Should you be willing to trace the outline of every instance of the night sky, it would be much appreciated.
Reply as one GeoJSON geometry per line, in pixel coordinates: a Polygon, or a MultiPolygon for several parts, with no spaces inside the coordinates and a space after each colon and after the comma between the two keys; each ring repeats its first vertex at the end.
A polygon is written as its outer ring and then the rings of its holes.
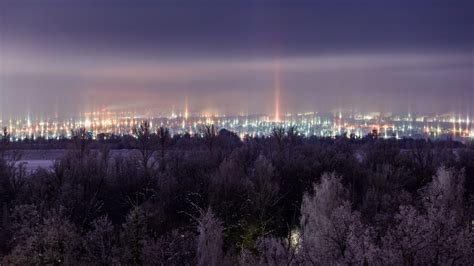
{"type": "Polygon", "coordinates": [[[243,0],[189,1],[51,0],[0,0],[0,113],[5,117],[29,115],[72,115],[81,112],[103,109],[115,110],[149,108],[166,111],[172,108],[182,108],[187,97],[191,111],[218,111],[230,114],[242,112],[250,113],[269,112],[273,111],[275,62],[280,66],[282,111],[328,111],[338,108],[350,108],[365,111],[380,111],[438,113],[453,112],[474,114],[474,0],[416,1],[347,0],[307,1],[249,1],[243,0]]]}

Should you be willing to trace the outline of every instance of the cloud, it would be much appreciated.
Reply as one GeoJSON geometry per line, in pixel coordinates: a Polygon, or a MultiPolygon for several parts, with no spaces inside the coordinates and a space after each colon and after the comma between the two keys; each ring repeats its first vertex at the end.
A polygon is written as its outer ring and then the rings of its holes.
{"type": "Polygon", "coordinates": [[[0,0],[0,113],[23,114],[27,110],[38,113],[48,113],[53,109],[68,113],[76,113],[85,109],[107,106],[158,106],[163,109],[180,104],[187,95],[196,110],[214,108],[231,112],[249,111],[262,112],[272,109],[274,59],[278,59],[282,67],[282,108],[288,110],[314,109],[326,110],[343,105],[348,107],[401,110],[417,108],[422,111],[436,111],[471,108],[473,104],[473,43],[472,27],[474,20],[471,10],[474,2],[465,0],[447,1],[348,1],[344,0],[326,1],[192,1],[96,1],[66,1],[0,0]]]}
{"type": "MultiPolygon", "coordinates": [[[[272,109],[273,77],[275,59],[281,64],[283,91],[282,106],[289,110],[313,109],[326,110],[341,106],[364,108],[378,108],[390,106],[392,110],[402,110],[407,108],[434,111],[434,107],[446,110],[456,107],[467,108],[472,105],[472,73],[474,65],[470,54],[425,54],[401,53],[397,54],[366,54],[271,58],[228,60],[221,58],[206,61],[198,60],[131,60],[122,61],[104,60],[97,66],[88,66],[88,59],[79,57],[66,64],[51,64],[43,67],[44,62],[52,59],[48,56],[24,57],[16,54],[2,72],[4,94],[16,101],[27,99],[28,106],[49,104],[48,95],[53,99],[61,98],[61,102],[71,103],[60,106],[79,106],[75,109],[112,105],[146,107],[156,105],[165,109],[181,103],[185,97],[191,97],[192,104],[196,110],[212,107],[230,112],[239,112],[250,109],[256,112],[264,112],[272,109]],[[30,98],[39,93],[47,96],[30,98]],[[40,103],[35,104],[35,99],[41,99],[40,103]]],[[[12,108],[19,112],[22,104],[16,104],[12,108]]],[[[45,109],[39,106],[33,109],[45,109]]]]}

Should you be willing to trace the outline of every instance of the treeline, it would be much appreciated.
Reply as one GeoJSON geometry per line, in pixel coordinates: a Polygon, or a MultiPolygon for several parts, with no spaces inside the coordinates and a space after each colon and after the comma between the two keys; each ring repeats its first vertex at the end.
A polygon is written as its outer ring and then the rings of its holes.
{"type": "MultiPolygon", "coordinates": [[[[88,145],[89,149],[100,149],[105,146],[112,150],[131,149],[136,149],[135,134],[127,135],[118,135],[110,133],[99,133],[95,135],[93,131],[87,131],[83,129],[73,130],[70,138],[63,136],[53,139],[48,139],[40,136],[34,138],[32,136],[17,140],[8,144],[8,149],[13,150],[37,150],[60,149],[68,149],[74,147],[74,139],[80,130],[87,134],[88,140],[88,145]]],[[[177,145],[186,148],[189,144],[189,139],[193,139],[197,142],[201,141],[207,127],[204,124],[199,131],[192,134],[188,133],[180,134],[175,134],[170,137],[170,142],[177,145]]],[[[378,132],[375,130],[363,137],[358,137],[353,134],[348,135],[344,133],[336,138],[344,138],[352,144],[362,145],[372,141],[381,137],[378,132]]],[[[441,146],[452,148],[463,148],[467,146],[459,141],[444,139],[442,140],[430,140],[431,145],[435,147],[441,146]]],[[[397,141],[397,145],[402,149],[408,149],[412,147],[414,142],[420,141],[420,139],[405,137],[397,141]]],[[[299,134],[300,137],[304,137],[306,141],[315,142],[325,142],[332,143],[335,139],[331,137],[310,136],[306,136],[299,134]]],[[[151,132],[150,137],[153,143],[157,144],[159,138],[158,133],[160,129],[159,127],[156,132],[151,132]]],[[[273,138],[275,135],[275,131],[269,136],[251,137],[249,136],[245,138],[260,138],[258,139],[273,138]]],[[[296,127],[291,127],[286,130],[297,132],[296,127]]],[[[5,127],[3,132],[8,133],[5,127]]],[[[276,129],[280,130],[283,128],[277,127],[276,129]]],[[[227,133],[231,134],[228,130],[227,133]]]]}
{"type": "Polygon", "coordinates": [[[340,137],[335,139],[302,137],[294,127],[288,129],[276,128],[271,137],[239,139],[234,133],[207,125],[197,136],[171,136],[165,127],[153,132],[146,122],[135,129],[130,142],[133,150],[125,155],[110,156],[110,145],[94,147],[89,133],[82,129],[75,132],[66,155],[55,162],[52,168],[29,172],[18,161],[21,155],[4,158],[5,150],[11,148],[6,131],[0,143],[0,202],[1,206],[0,263],[7,265],[55,264],[196,265],[306,265],[359,264],[370,265],[471,264],[473,255],[474,146],[450,142],[429,142],[422,140],[385,140],[372,136],[362,139],[340,137]]]}

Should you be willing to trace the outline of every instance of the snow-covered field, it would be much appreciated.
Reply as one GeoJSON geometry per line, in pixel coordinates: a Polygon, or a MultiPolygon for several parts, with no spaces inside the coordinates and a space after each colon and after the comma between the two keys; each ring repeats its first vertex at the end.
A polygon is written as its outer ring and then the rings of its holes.
{"type": "MultiPolygon", "coordinates": [[[[40,167],[44,169],[51,169],[54,163],[54,161],[64,156],[67,151],[65,150],[23,150],[19,151],[7,151],[6,154],[7,161],[13,157],[13,154],[19,152],[20,158],[16,163],[23,163],[25,166],[27,171],[32,171],[36,170],[40,167]]],[[[133,150],[111,150],[110,153],[111,156],[121,155],[125,156],[130,154],[133,150]]]]}
{"type": "Polygon", "coordinates": [[[19,151],[7,151],[5,155],[7,160],[11,160],[12,157],[16,157],[20,159],[16,162],[19,164],[24,164],[27,171],[33,171],[41,167],[45,169],[51,169],[52,166],[55,160],[59,158],[65,154],[66,150],[21,150],[19,151]]]}
{"type": "Polygon", "coordinates": [[[41,167],[41,168],[46,169],[51,169],[52,166],[54,162],[54,160],[49,159],[51,160],[21,160],[17,163],[21,163],[25,165],[27,171],[32,171],[36,170],[41,167]]]}

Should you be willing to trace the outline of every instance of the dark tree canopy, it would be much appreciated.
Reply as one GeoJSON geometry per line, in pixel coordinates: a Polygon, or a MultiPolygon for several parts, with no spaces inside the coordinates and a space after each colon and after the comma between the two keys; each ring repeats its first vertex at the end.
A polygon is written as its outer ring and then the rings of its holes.
{"type": "Polygon", "coordinates": [[[167,128],[153,129],[145,122],[135,129],[133,136],[116,136],[102,135],[94,140],[91,133],[82,129],[74,132],[72,140],[62,139],[54,141],[10,142],[6,129],[2,135],[0,165],[0,256],[2,264],[57,264],[208,265],[345,264],[384,265],[469,264],[474,254],[472,229],[474,193],[474,145],[449,141],[401,140],[385,140],[371,135],[362,139],[342,137],[330,138],[303,137],[296,128],[275,128],[272,136],[241,139],[232,132],[212,126],[204,127],[200,135],[171,135],[167,128]],[[21,162],[21,153],[33,149],[59,148],[65,148],[65,153],[48,169],[27,170],[21,162]]]}

